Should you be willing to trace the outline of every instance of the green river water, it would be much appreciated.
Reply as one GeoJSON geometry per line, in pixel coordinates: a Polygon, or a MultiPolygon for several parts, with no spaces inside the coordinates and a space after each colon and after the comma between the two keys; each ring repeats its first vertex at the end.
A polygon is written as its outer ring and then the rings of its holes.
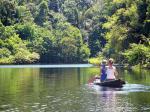
{"type": "Polygon", "coordinates": [[[96,74],[100,72],[98,67],[93,67],[90,65],[37,65],[23,66],[25,65],[19,66],[0,66],[0,112],[150,112],[150,71],[146,70],[130,70],[118,69],[119,73],[119,77],[126,81],[126,83],[123,88],[106,88],[98,86],[92,84],[88,84],[88,80],[96,74]]]}

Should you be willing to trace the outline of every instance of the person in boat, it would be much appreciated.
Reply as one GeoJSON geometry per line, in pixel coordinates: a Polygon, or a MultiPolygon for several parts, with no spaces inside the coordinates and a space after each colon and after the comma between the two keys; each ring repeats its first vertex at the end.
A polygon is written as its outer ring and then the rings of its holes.
{"type": "Polygon", "coordinates": [[[106,68],[106,73],[107,75],[106,80],[116,80],[116,79],[118,75],[118,73],[115,66],[113,66],[114,61],[111,57],[108,61],[108,66],[106,68]]]}
{"type": "Polygon", "coordinates": [[[101,64],[101,73],[100,78],[101,82],[105,81],[107,76],[106,72],[106,68],[107,60],[103,60],[101,64]]]}

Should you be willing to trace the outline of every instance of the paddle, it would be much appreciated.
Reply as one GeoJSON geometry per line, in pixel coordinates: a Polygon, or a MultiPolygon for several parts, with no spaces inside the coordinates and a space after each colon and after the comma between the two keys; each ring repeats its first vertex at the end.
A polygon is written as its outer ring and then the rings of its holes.
{"type": "Polygon", "coordinates": [[[101,78],[97,75],[92,77],[88,80],[88,84],[94,83],[92,82],[96,79],[97,79],[101,78]]]}

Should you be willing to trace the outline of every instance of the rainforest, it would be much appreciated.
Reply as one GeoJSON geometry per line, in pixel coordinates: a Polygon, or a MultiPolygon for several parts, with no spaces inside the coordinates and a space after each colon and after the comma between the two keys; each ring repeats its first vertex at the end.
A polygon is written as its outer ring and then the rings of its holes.
{"type": "Polygon", "coordinates": [[[0,0],[0,64],[20,64],[43,63],[87,63],[92,58],[100,60],[104,58],[113,58],[119,63],[123,64],[127,63],[131,65],[136,65],[140,64],[146,67],[150,67],[150,0],[0,0]]]}

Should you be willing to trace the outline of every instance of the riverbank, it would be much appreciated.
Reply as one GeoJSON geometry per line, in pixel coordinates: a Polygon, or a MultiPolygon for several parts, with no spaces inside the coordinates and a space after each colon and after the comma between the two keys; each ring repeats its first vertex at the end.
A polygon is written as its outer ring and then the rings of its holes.
{"type": "Polygon", "coordinates": [[[103,60],[99,58],[90,58],[88,61],[89,64],[92,64],[97,66],[101,64],[99,63],[103,60]]]}

